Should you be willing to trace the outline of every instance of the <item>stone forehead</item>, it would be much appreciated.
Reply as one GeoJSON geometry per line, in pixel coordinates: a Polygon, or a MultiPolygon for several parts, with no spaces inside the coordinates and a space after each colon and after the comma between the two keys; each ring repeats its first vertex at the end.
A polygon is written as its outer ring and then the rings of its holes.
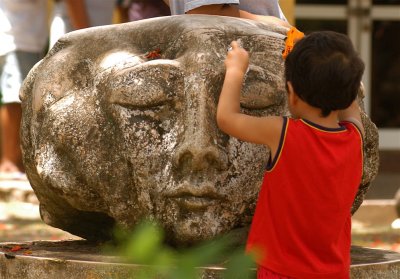
{"type": "Polygon", "coordinates": [[[84,52],[93,48],[100,48],[105,47],[109,44],[119,46],[126,46],[124,42],[133,43],[129,46],[151,45],[153,42],[157,43],[170,42],[174,41],[183,36],[195,33],[196,36],[203,34],[222,33],[226,36],[237,35],[256,36],[254,35],[267,36],[281,40],[285,39],[287,29],[277,26],[263,24],[243,19],[228,17],[219,17],[204,15],[180,15],[182,16],[163,17],[144,20],[124,24],[104,26],[72,32],[65,36],[63,42],[68,41],[81,45],[86,43],[85,39],[103,41],[108,43],[104,44],[93,43],[86,49],[80,49],[84,52]]]}
{"type": "Polygon", "coordinates": [[[110,51],[121,51],[128,50],[133,52],[144,53],[154,48],[160,48],[164,49],[173,48],[179,48],[171,51],[179,52],[183,46],[194,49],[213,42],[207,38],[216,38],[222,40],[226,40],[223,43],[227,45],[233,40],[243,37],[248,38],[248,40],[259,40],[255,37],[262,37],[283,46],[284,41],[287,29],[278,26],[268,25],[238,18],[224,17],[213,17],[205,15],[184,15],[178,16],[155,18],[123,24],[115,25],[103,26],[72,32],[63,37],[50,52],[46,59],[50,59],[53,55],[57,54],[65,48],[72,49],[74,53],[73,60],[78,60],[81,58],[98,60],[102,60],[102,55],[110,51]]]}

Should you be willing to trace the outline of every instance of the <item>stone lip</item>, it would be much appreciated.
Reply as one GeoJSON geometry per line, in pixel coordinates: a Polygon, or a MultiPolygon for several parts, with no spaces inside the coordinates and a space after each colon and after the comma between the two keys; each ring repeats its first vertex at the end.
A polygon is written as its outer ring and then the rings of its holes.
{"type": "Polygon", "coordinates": [[[7,257],[11,258],[20,256],[27,257],[49,259],[55,259],[73,261],[96,262],[121,263],[123,262],[119,257],[106,255],[102,251],[102,246],[90,242],[85,240],[65,240],[61,241],[43,241],[21,242],[6,242],[0,244],[0,253],[7,257]],[[22,247],[18,251],[12,252],[11,249],[17,246],[22,247]]]}
{"type": "Polygon", "coordinates": [[[400,253],[394,252],[394,251],[378,249],[362,247],[358,246],[352,246],[351,251],[351,266],[354,267],[366,265],[389,264],[394,263],[398,263],[400,268],[400,253]]]}
{"type": "MultiPolygon", "coordinates": [[[[147,270],[149,267],[125,263],[120,257],[113,255],[108,255],[103,252],[103,245],[99,245],[85,240],[66,240],[61,241],[44,241],[22,242],[18,243],[14,242],[0,243],[0,278],[40,278],[35,276],[45,276],[45,278],[56,278],[60,279],[65,278],[125,278],[129,274],[133,274],[135,270],[147,270]],[[19,246],[19,250],[11,253],[11,249],[19,246]]],[[[351,269],[351,278],[378,278],[378,277],[368,277],[372,274],[379,275],[379,278],[394,278],[400,273],[400,254],[392,251],[368,248],[356,246],[352,246],[351,253],[352,262],[351,269]]],[[[220,278],[224,267],[220,265],[201,267],[201,278],[220,278]]],[[[155,274],[149,278],[158,278],[155,274]]]]}
{"type": "MultiPolygon", "coordinates": [[[[47,258],[72,261],[97,262],[110,263],[125,263],[120,257],[105,252],[104,245],[98,244],[85,240],[63,240],[61,241],[43,241],[21,242],[6,242],[0,243],[0,255],[15,257],[21,256],[26,257],[43,258],[47,258]],[[9,251],[16,246],[22,247],[17,251],[13,252],[9,251]]],[[[357,246],[352,246],[351,251],[352,266],[369,265],[389,263],[400,262],[400,253],[388,250],[369,248],[357,246]]]]}

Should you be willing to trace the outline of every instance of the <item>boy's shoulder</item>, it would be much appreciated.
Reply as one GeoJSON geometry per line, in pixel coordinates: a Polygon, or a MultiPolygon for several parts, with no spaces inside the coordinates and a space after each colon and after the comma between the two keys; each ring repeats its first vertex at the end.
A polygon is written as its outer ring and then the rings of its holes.
{"type": "Polygon", "coordinates": [[[297,130],[294,132],[297,136],[301,136],[301,129],[304,133],[311,132],[321,132],[317,134],[321,136],[325,135],[342,133],[343,135],[354,134],[357,138],[361,138],[363,141],[363,132],[359,127],[358,123],[351,121],[347,120],[339,122],[339,127],[335,128],[331,128],[323,126],[313,122],[306,119],[296,119],[288,117],[286,122],[284,121],[284,129],[287,125],[286,131],[289,126],[291,130],[297,130]],[[351,132],[349,133],[343,133],[345,132],[351,132]]]}

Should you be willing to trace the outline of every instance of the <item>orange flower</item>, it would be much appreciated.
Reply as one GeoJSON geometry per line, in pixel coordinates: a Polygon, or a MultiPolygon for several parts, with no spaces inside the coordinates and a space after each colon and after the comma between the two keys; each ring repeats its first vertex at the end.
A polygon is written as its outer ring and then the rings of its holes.
{"type": "Polygon", "coordinates": [[[161,50],[158,48],[145,54],[145,57],[150,60],[159,59],[161,58],[161,50]]]}
{"type": "Polygon", "coordinates": [[[20,247],[22,246],[16,245],[14,246],[9,250],[12,252],[16,252],[24,248],[20,247]]]}
{"type": "Polygon", "coordinates": [[[289,31],[287,33],[287,37],[285,43],[285,48],[283,52],[282,53],[283,58],[285,59],[292,50],[296,42],[304,37],[304,33],[300,31],[295,27],[291,27],[289,31]]]}

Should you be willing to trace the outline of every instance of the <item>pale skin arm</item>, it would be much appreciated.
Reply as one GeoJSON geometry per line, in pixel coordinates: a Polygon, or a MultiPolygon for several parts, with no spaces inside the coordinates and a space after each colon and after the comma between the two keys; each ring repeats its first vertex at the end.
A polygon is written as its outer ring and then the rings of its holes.
{"type": "MultiPolygon", "coordinates": [[[[283,26],[289,28],[292,26],[289,23],[278,18],[273,16],[268,16],[256,15],[239,9],[234,5],[230,5],[217,4],[213,5],[208,5],[202,6],[192,10],[188,11],[187,14],[203,14],[216,15],[236,17],[242,18],[249,19],[265,23],[271,23],[283,26]]],[[[163,0],[168,6],[169,4],[169,0],[163,0]]]]}
{"type": "MultiPolygon", "coordinates": [[[[351,105],[347,108],[343,110],[339,111],[338,117],[340,122],[341,121],[348,121],[354,123],[360,130],[363,136],[365,135],[365,131],[362,122],[361,114],[360,109],[357,98],[355,99],[351,105]]],[[[362,82],[359,89],[363,92],[364,88],[362,82]]]]}
{"type": "Polygon", "coordinates": [[[90,27],[90,25],[86,10],[85,2],[82,0],[65,0],[66,5],[67,7],[67,11],[71,21],[72,27],[76,30],[90,27]]]}
{"type": "Polygon", "coordinates": [[[248,66],[249,60],[249,55],[243,48],[239,47],[237,42],[232,42],[232,50],[228,52],[225,62],[226,69],[226,73],[217,109],[217,123],[219,128],[226,133],[241,140],[258,144],[262,144],[268,146],[271,150],[272,157],[274,156],[278,147],[283,123],[283,118],[274,116],[262,117],[256,117],[247,115],[240,112],[240,95],[244,76],[248,66]]]}

